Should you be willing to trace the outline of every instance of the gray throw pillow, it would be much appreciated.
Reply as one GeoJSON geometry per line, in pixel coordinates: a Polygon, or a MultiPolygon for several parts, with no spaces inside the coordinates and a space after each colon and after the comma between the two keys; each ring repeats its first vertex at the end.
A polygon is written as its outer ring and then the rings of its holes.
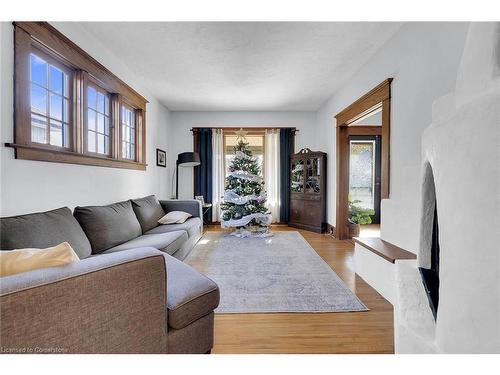
{"type": "Polygon", "coordinates": [[[130,201],[124,201],[105,206],[97,206],[75,207],[74,215],[80,224],[87,236],[91,244],[93,254],[98,254],[109,248],[116,246],[142,235],[141,227],[135,215],[130,201]]]}
{"type": "Polygon", "coordinates": [[[137,199],[131,199],[133,209],[141,226],[143,234],[144,233],[158,226],[158,220],[166,214],[155,195],[151,195],[146,197],[137,199]]]}
{"type": "Polygon", "coordinates": [[[46,248],[55,246],[63,242],[68,242],[81,259],[87,258],[91,253],[91,245],[89,241],[77,220],[73,216],[71,210],[67,207],[57,209],[45,212],[2,218],[0,220],[0,250],[8,250],[28,248],[46,248]]]}

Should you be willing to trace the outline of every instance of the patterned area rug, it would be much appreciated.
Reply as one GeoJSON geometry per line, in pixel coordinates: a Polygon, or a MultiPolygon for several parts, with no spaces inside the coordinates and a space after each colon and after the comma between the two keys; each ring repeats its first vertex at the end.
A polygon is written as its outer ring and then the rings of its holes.
{"type": "Polygon", "coordinates": [[[298,232],[273,231],[274,236],[266,238],[238,238],[222,232],[207,232],[184,261],[219,284],[221,294],[221,301],[216,313],[312,312],[331,312],[364,311],[369,309],[357,298],[338,276],[298,232]]]}

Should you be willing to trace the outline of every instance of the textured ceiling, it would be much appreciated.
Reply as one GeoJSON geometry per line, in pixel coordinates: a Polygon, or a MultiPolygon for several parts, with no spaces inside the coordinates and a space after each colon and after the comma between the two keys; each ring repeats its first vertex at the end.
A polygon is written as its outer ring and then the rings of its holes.
{"type": "Polygon", "coordinates": [[[249,23],[235,22],[171,22],[149,23],[125,22],[94,22],[82,24],[84,28],[99,39],[109,50],[125,62],[151,92],[171,110],[315,110],[369,59],[400,27],[400,23],[351,23],[253,22],[249,23]]]}

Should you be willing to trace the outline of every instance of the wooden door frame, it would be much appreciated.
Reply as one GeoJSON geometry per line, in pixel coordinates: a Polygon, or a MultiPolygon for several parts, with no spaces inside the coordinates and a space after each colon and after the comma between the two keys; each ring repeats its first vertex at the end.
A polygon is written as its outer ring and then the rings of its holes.
{"type": "Polygon", "coordinates": [[[392,78],[388,78],[340,112],[335,116],[336,120],[336,162],[337,166],[336,181],[336,214],[335,237],[340,240],[349,238],[348,219],[349,166],[349,135],[381,135],[381,200],[389,198],[390,152],[390,110],[391,86],[392,78]],[[353,122],[377,108],[382,108],[382,126],[350,126],[353,122]]]}

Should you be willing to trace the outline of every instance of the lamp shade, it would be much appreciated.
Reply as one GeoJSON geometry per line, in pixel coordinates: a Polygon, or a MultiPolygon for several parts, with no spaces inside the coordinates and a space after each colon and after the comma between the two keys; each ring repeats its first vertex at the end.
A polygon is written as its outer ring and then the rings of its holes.
{"type": "Polygon", "coordinates": [[[184,167],[192,167],[197,166],[201,164],[199,154],[196,152],[185,152],[178,154],[177,163],[177,165],[184,167]]]}

